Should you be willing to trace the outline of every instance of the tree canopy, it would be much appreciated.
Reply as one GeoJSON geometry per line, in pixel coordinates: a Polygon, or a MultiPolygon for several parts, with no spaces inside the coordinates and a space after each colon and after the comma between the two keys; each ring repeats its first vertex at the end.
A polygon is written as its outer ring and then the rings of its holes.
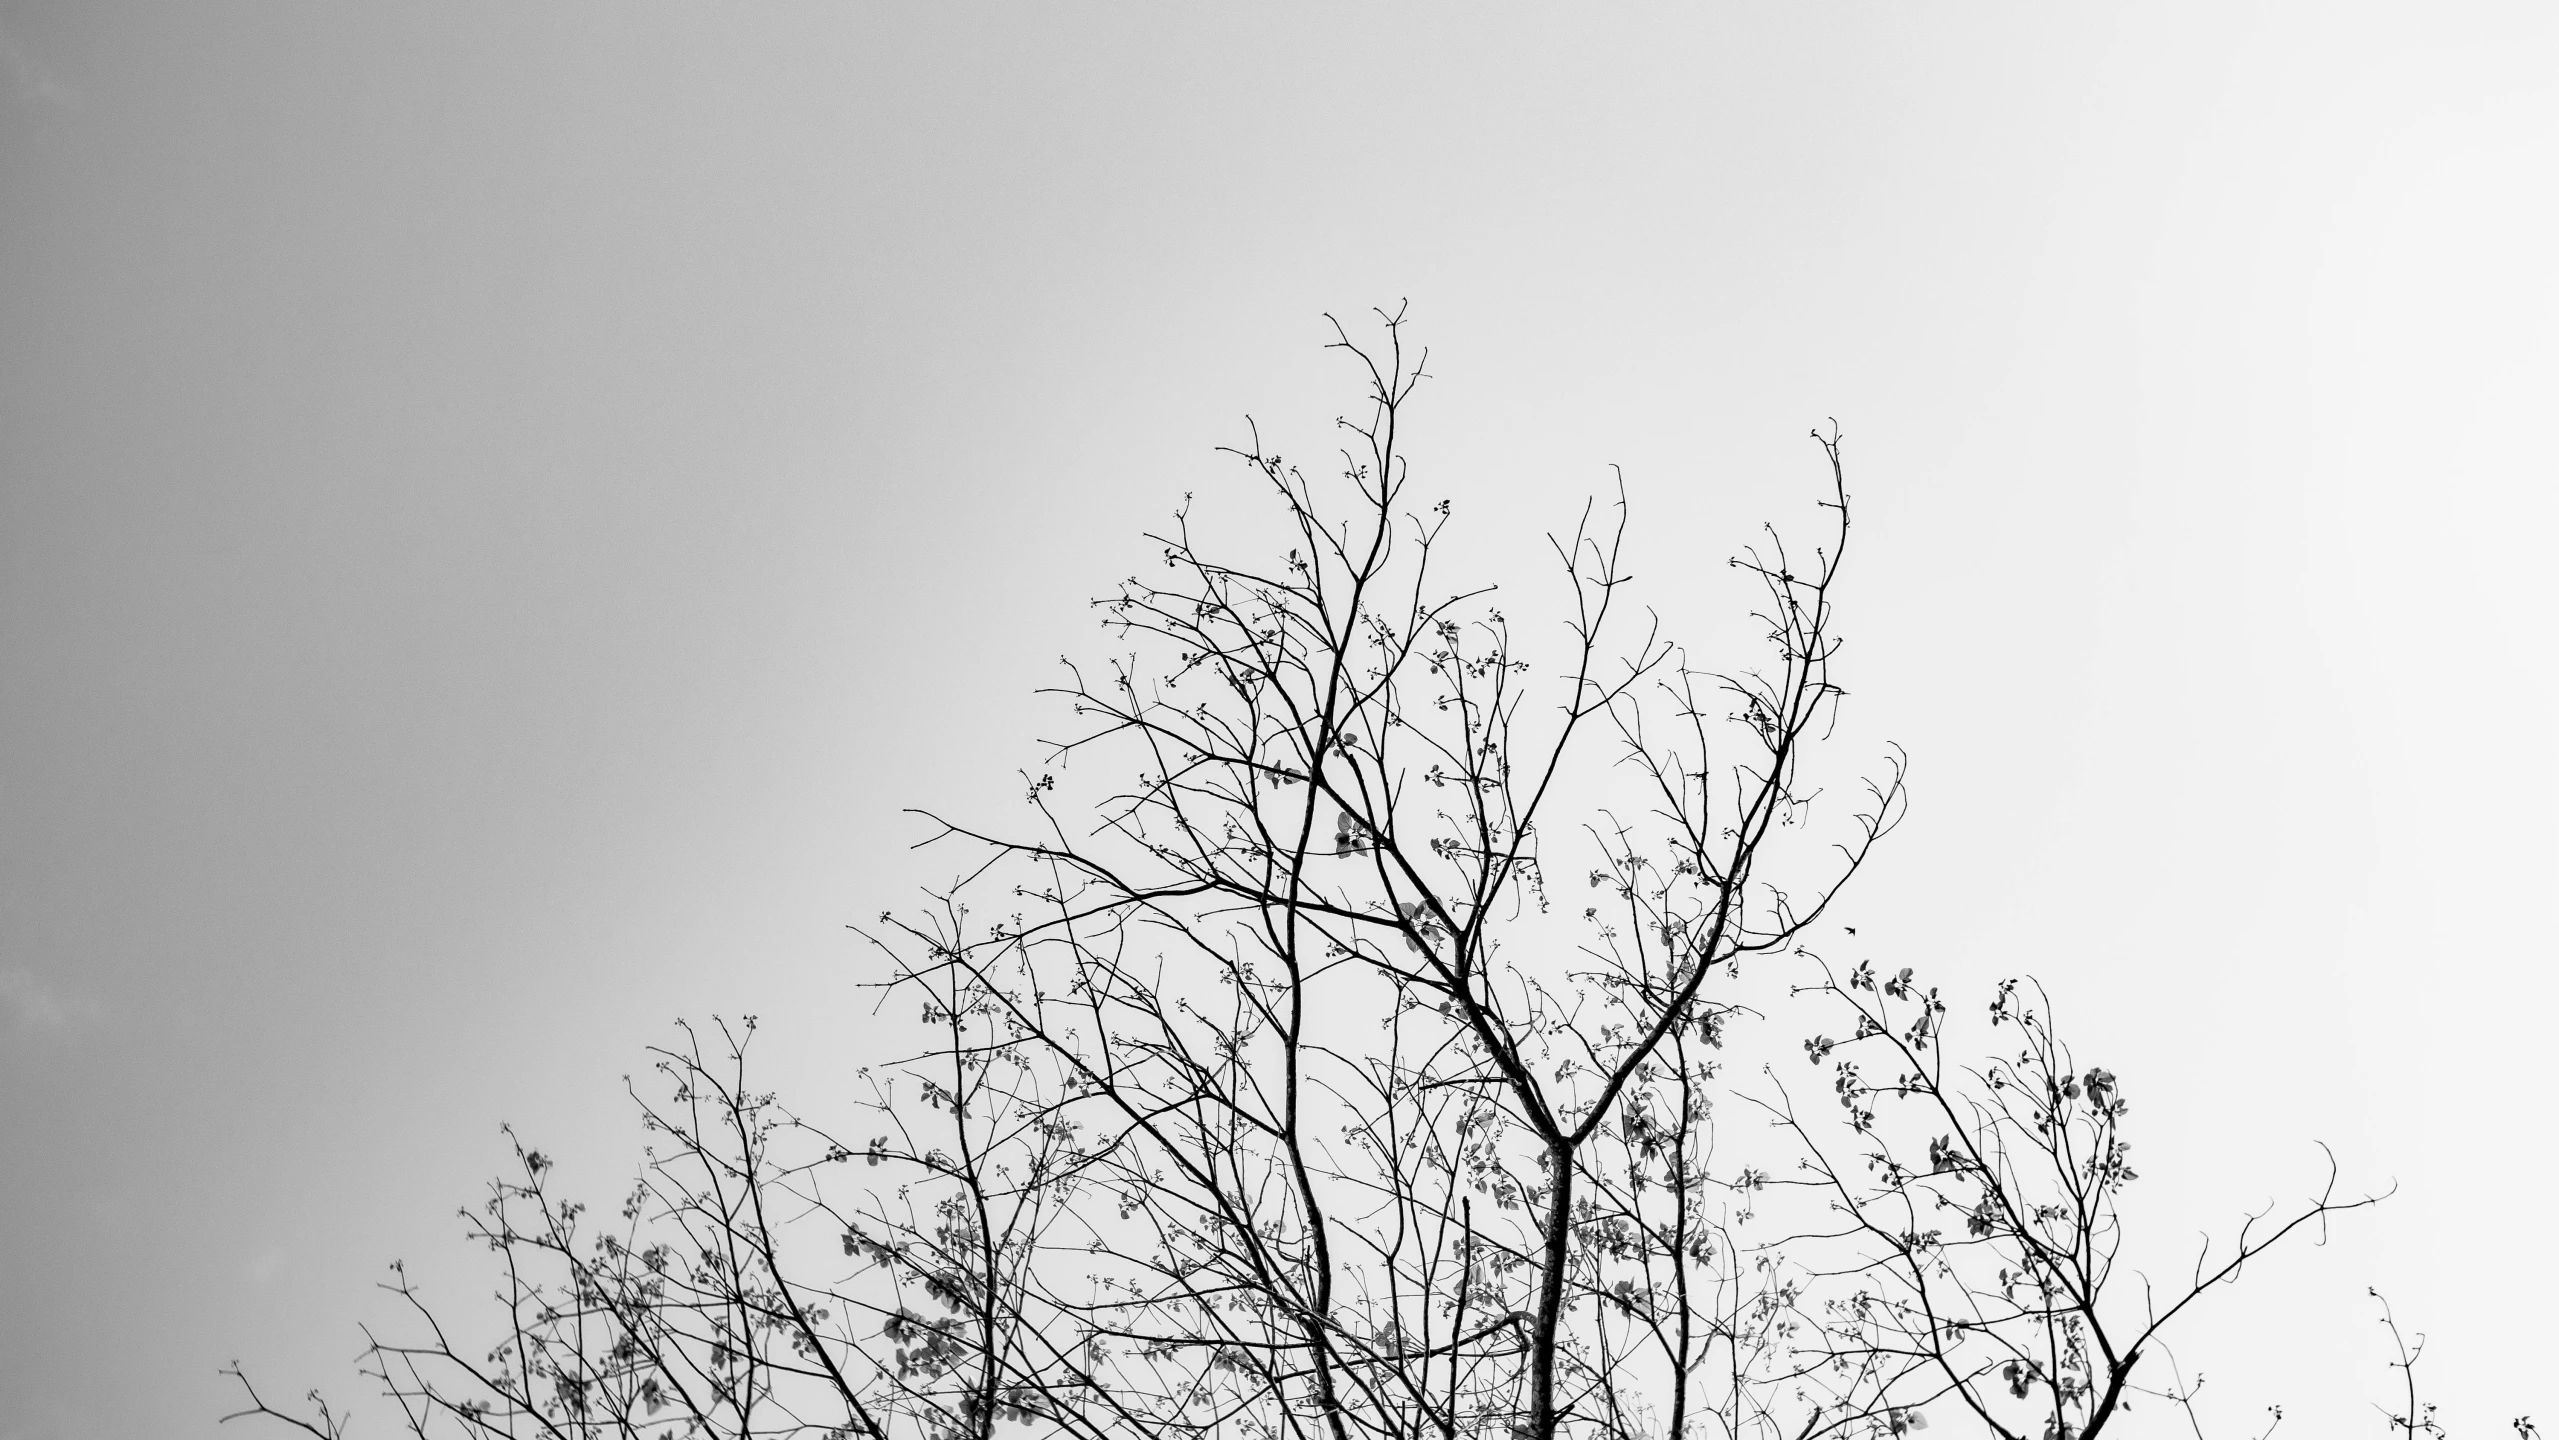
{"type": "MultiPolygon", "coordinates": [[[[1337,459],[1310,472],[1253,440],[1230,453],[1272,518],[1251,543],[1212,542],[1185,506],[1156,540],[1162,565],[1095,602],[1111,647],[1050,690],[1071,728],[1024,777],[1017,818],[932,817],[964,877],[918,912],[884,911],[868,926],[888,1014],[915,1016],[913,1053],[866,1068],[867,1092],[836,1116],[790,1108],[750,1079],[753,1020],[686,1028],[635,1095],[656,1145],[623,1203],[599,1213],[553,1192],[549,1158],[526,1145],[469,1224],[503,1266],[497,1315],[453,1311],[394,1278],[411,1313],[373,1342],[366,1367],[416,1436],[1139,1437],[1353,1440],[1893,1436],[1934,1424],[2000,1437],[2097,1437],[2135,1403],[2193,1409],[2167,1347],[2177,1321],[2265,1249],[2371,1201],[2324,1177],[2296,1207],[2240,1217],[2165,1284],[2119,1272],[2130,1102],[2117,1074],[2074,1054],[2030,981],[1964,1001],[1859,948],[1837,905],[1905,812],[1902,756],[1832,757],[1843,688],[1838,590],[1853,511],[1840,432],[1816,430],[1809,524],[1771,527],[1729,561],[1755,588],[1753,654],[1693,656],[1634,595],[1626,494],[1589,503],[1552,543],[1548,574],[1501,588],[1453,588],[1441,577],[1458,518],[1407,465],[1405,427],[1423,367],[1395,313],[1367,340],[1334,333],[1365,392],[1337,459]]],[[[249,1414],[337,1436],[343,1414],[275,1408],[250,1390],[249,1414]]]]}

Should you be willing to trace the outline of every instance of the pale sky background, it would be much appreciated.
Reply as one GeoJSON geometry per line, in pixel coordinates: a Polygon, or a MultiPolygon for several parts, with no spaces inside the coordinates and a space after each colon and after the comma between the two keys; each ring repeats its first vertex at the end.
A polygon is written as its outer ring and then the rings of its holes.
{"type": "Polygon", "coordinates": [[[2400,1197],[2217,1297],[2184,1349],[2227,1436],[2280,1399],[2297,1435],[2382,1433],[2369,1283],[2434,1340],[2422,1373],[2470,1440],[2559,1405],[2551,1368],[2554,951],[2553,406],[2559,38],[2551,6],[1758,4],[1655,7],[53,5],[0,2],[0,1440],[212,1436],[235,1355],[283,1394],[317,1382],[344,1398],[383,1262],[402,1256],[457,1304],[487,1285],[452,1216],[500,1164],[509,1119],[606,1199],[638,1154],[617,1081],[680,1015],[762,1012],[770,1075],[823,1115],[831,1076],[870,1056],[865,959],[844,929],[943,875],[900,806],[1009,806],[1056,655],[1102,647],[1081,601],[1146,558],[1137,532],[1222,468],[1245,414],[1308,456],[1355,398],[1318,318],[1407,297],[1437,378],[1413,418],[1422,472],[1488,547],[1560,521],[1620,463],[1643,522],[1637,569],[1667,610],[1763,518],[1801,519],[1820,478],[1807,427],[1839,417],[1861,505],[1845,744],[1910,748],[1916,810],[1847,907],[1876,956],[1969,983],[2039,973],[2086,1057],[2118,1070],[2136,1107],[2137,1222],[2166,1244],[2314,1183],[2325,1139],[2353,1185],[2401,1184],[2400,1197]]]}

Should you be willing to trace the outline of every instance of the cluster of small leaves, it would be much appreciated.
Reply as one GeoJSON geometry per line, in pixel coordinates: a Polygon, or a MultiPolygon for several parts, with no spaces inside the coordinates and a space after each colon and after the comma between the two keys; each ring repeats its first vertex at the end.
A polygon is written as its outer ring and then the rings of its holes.
{"type": "Polygon", "coordinates": [[[1800,1253],[1831,1249],[1830,1266],[1873,1277],[1888,1297],[1831,1326],[1824,1337],[1833,1365],[1864,1368],[1885,1360],[1903,1368],[1896,1392],[1938,1408],[1957,1407],[1996,1436],[2095,1437],[2141,1392],[2183,1398],[2175,1389],[2141,1391],[2133,1370],[2172,1319],[2270,1245],[2331,1214],[2372,1203],[2371,1197],[2337,1201],[2332,1187],[2274,1225],[2252,1215],[2225,1249],[2204,1248],[2185,1287],[2161,1300],[2143,1286],[2138,1310],[2109,1299],[2122,1237],[2117,1197],[2135,1179],[2124,1129],[2130,1106],[2111,1070],[2079,1064],[2049,1024],[2049,999],[2010,980],[1999,984],[1986,1010],[1992,1033],[2014,1035],[2017,1049],[1983,1064],[1950,1069],[1944,1046],[1947,1004],[1907,968],[1887,974],[1862,961],[1841,978],[1830,971],[1803,992],[1834,1002],[1851,1022],[1851,1038],[1807,1043],[1812,1063],[1826,1067],[1863,1165],[1836,1164],[1813,1127],[1782,1097],[1768,1108],[1806,1152],[1798,1185],[1822,1195],[1848,1225],[1810,1240],[1800,1253]]]}

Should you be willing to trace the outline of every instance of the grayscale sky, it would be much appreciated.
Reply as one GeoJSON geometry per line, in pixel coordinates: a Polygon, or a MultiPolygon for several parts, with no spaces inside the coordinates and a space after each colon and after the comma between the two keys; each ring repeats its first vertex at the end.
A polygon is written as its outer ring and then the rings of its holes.
{"type": "Polygon", "coordinates": [[[447,1296],[486,1288],[452,1214],[502,1162],[501,1119],[560,1154],[570,1183],[613,1197],[639,1146],[618,1086],[679,1015],[760,1012],[772,1076],[809,1108],[874,1046],[862,954],[844,928],[944,876],[901,806],[991,811],[1054,717],[1030,699],[1059,654],[1101,647],[1082,601],[1147,557],[1138,535],[1185,491],[1232,482],[1211,451],[1255,416],[1283,448],[1316,455],[1354,395],[1319,318],[1407,298],[1436,376],[1414,416],[1420,472],[1494,548],[1562,521],[1621,464],[1642,523],[1636,569],[1668,609],[1762,519],[1809,515],[1824,416],[1844,426],[1860,512],[1847,743],[1909,747],[1917,809],[1848,905],[1874,955],[1969,983],[2033,972],[2136,1104],[2137,1220],[2169,1243],[2315,1185],[2327,1141],[2351,1186],[2401,1184],[2399,1197],[2218,1296],[2186,1351],[2231,1435],[2278,1399],[2310,1435],[2368,1426],[2385,1380],[2366,1284],[2433,1338],[2426,1369],[2466,1435],[2559,1400],[2549,1378],[2554,849],[2554,266],[2559,250],[2559,12],[2545,5],[892,6],[0,4],[0,1440],[205,1438],[231,1398],[214,1371],[236,1356],[285,1394],[319,1382],[344,1397],[383,1262],[404,1256],[447,1296]]]}

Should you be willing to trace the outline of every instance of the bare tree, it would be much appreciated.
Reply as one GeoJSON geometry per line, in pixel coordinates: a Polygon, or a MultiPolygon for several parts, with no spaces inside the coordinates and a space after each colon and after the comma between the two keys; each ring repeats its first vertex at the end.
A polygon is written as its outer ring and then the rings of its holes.
{"type": "MultiPolygon", "coordinates": [[[[857,1132],[839,1137],[748,1087],[749,1022],[659,1053],[665,1099],[635,1097],[662,1147],[610,1222],[548,1193],[546,1158],[528,1149],[471,1223],[504,1268],[494,1345],[465,1344],[403,1279],[415,1340],[373,1343],[366,1366],[415,1436],[991,1436],[1004,1424],[1067,1437],[1796,1437],[1900,1434],[1938,1417],[2000,1436],[2096,1437],[2140,1389],[2134,1368],[2180,1314],[2268,1246],[2354,1206],[2329,1185],[2294,1211],[2252,1218],[2169,1290],[2116,1295],[2126,1105],[2111,1072],[2081,1067],[2012,983],[1987,1016],[2017,1054],[1949,1067],[1946,1006],[1907,971],[1834,973],[1809,947],[1837,897],[1904,813],[1898,753],[1857,784],[1818,774],[1842,696],[1835,600],[1852,514],[1837,431],[1815,433],[1825,477],[1812,541],[1767,535],[1731,563],[1756,588],[1759,662],[1703,669],[1628,598],[1626,500],[1591,505],[1551,548],[1558,626],[1516,630],[1497,591],[1447,588],[1436,563],[1452,506],[1415,497],[1402,432],[1422,369],[1391,314],[1374,346],[1335,336],[1368,388],[1336,473],[1318,481],[1255,442],[1233,453],[1280,517],[1264,554],[1210,544],[1186,505],[1159,541],[1162,570],[1097,603],[1117,653],[1054,690],[1075,727],[1025,779],[1020,828],[935,819],[937,843],[966,851],[965,878],[919,915],[878,917],[882,995],[921,1014],[917,1059],[872,1070],[857,1132]],[[1767,1056],[1778,1048],[1821,1066],[1837,1105],[1799,1112],[1767,1056]]],[[[283,1413],[251,1392],[246,1412],[336,1437],[342,1415],[283,1413]]]]}

